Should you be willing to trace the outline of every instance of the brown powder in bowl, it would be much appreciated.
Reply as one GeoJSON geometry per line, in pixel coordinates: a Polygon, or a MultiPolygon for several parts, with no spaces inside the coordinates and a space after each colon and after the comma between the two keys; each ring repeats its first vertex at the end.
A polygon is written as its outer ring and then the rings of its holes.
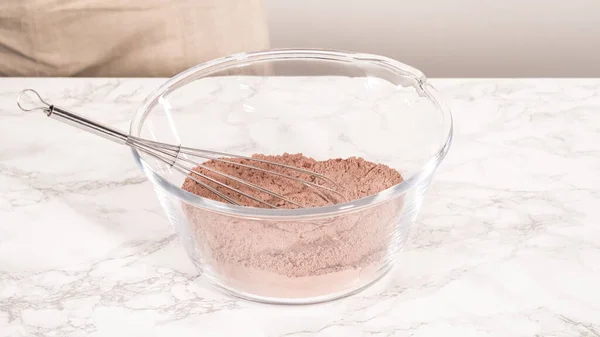
{"type": "MultiPolygon", "coordinates": [[[[369,282],[387,267],[390,249],[400,248],[394,245],[394,230],[402,211],[402,199],[397,198],[352,212],[323,218],[286,220],[281,218],[267,219],[254,219],[239,217],[211,211],[184,204],[184,210],[189,221],[199,264],[207,274],[215,278],[224,286],[266,297],[286,297],[291,298],[320,296],[356,288],[369,282]]],[[[397,171],[384,165],[372,163],[361,158],[335,159],[317,161],[299,154],[275,156],[256,155],[252,157],[302,168],[324,175],[336,182],[339,191],[350,201],[375,194],[401,182],[403,178],[397,171]]],[[[334,195],[327,195],[305,185],[282,177],[228,163],[212,160],[203,164],[208,167],[266,188],[306,207],[314,207],[328,205],[343,201],[334,199],[334,195]]],[[[251,195],[283,208],[296,208],[291,204],[200,167],[195,170],[251,195]]],[[[315,182],[315,177],[276,166],[249,160],[228,158],[228,160],[259,167],[315,182]]],[[[245,206],[262,207],[266,206],[200,177],[195,177],[245,206]]],[[[183,185],[183,189],[204,197],[222,201],[220,197],[188,178],[183,185]]]]}

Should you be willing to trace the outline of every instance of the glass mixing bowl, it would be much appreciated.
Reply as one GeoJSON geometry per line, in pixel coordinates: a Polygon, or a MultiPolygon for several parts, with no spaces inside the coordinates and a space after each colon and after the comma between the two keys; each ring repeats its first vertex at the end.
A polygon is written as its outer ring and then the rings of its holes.
{"type": "Polygon", "coordinates": [[[242,207],[203,198],[181,189],[185,177],[170,167],[133,149],[135,159],[153,185],[159,200],[191,259],[199,271],[210,283],[235,296],[257,301],[273,303],[312,303],[336,299],[362,290],[383,276],[393,265],[408,236],[410,226],[417,215],[427,188],[436,169],[448,151],[452,136],[452,120],[450,112],[438,99],[438,95],[420,71],[391,59],[374,55],[321,50],[273,50],[264,52],[242,53],[204,63],[178,74],[152,93],[141,105],[131,123],[130,134],[162,142],[242,155],[300,153],[318,160],[356,156],[397,169],[404,176],[402,182],[375,195],[331,206],[289,210],[242,207]]]}

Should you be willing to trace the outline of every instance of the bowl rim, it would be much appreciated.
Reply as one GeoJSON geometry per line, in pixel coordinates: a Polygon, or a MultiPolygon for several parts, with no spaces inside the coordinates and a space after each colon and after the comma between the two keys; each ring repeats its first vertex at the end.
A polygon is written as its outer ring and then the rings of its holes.
{"type": "Polygon", "coordinates": [[[222,70],[267,60],[300,59],[316,59],[346,62],[371,62],[406,76],[412,76],[423,92],[437,107],[441,111],[447,130],[444,141],[420,169],[404,181],[374,195],[334,205],[297,209],[278,209],[258,208],[233,205],[202,197],[182,189],[161,176],[144,160],[136,149],[132,148],[134,160],[149,179],[173,196],[191,205],[208,210],[233,216],[261,218],[283,218],[288,219],[297,217],[306,218],[335,216],[344,213],[353,212],[400,196],[417,184],[429,178],[435,171],[449,150],[453,136],[453,123],[451,111],[439,97],[439,93],[427,80],[423,73],[412,67],[390,58],[372,54],[323,49],[272,49],[268,50],[238,53],[202,63],[183,71],[169,79],[149,94],[140,105],[131,121],[129,132],[130,136],[139,136],[145,118],[162,96],[192,81],[222,70]]]}

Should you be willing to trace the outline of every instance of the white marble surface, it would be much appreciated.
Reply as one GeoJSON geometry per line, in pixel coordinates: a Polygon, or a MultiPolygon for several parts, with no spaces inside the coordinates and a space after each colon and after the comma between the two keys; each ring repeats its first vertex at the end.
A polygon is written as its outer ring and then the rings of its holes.
{"type": "Polygon", "coordinates": [[[391,275],[363,293],[331,303],[308,306],[270,306],[236,300],[213,290],[197,275],[180,246],[149,186],[125,149],[35,114],[21,113],[14,104],[15,95],[26,86],[36,88],[48,98],[125,130],[133,111],[148,92],[164,81],[160,79],[0,79],[0,336],[339,336],[600,336],[600,124],[600,80],[433,80],[453,109],[455,121],[455,141],[449,155],[436,175],[399,266],[391,275]]]}

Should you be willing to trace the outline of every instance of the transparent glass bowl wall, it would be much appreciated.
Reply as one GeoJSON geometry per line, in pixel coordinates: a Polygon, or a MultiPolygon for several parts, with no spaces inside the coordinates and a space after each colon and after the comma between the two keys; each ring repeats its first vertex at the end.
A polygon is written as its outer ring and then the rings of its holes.
{"type": "Polygon", "coordinates": [[[262,52],[238,54],[201,64],[176,76],[152,93],[141,106],[131,124],[130,134],[162,142],[244,155],[258,154],[302,153],[318,160],[357,156],[395,168],[403,175],[404,181],[374,196],[326,207],[291,210],[258,209],[230,205],[199,197],[180,189],[185,177],[169,167],[135,151],[133,156],[153,184],[160,202],[196,267],[212,284],[236,296],[258,301],[280,303],[311,303],[335,299],[361,290],[381,277],[390,269],[407,238],[410,226],[417,215],[430,180],[449,148],[452,136],[451,113],[437,100],[436,93],[420,71],[393,60],[373,55],[317,50],[274,50],[262,52]],[[349,265],[329,265],[324,251],[344,253],[349,265]],[[226,247],[216,241],[229,233],[237,233],[226,247]],[[290,262],[290,250],[302,252],[290,262]],[[317,228],[308,239],[304,229],[317,228]],[[261,257],[268,254],[268,260],[261,265],[261,257]],[[295,262],[304,266],[295,270],[295,262]],[[361,248],[351,248],[359,243],[361,248]]]}

